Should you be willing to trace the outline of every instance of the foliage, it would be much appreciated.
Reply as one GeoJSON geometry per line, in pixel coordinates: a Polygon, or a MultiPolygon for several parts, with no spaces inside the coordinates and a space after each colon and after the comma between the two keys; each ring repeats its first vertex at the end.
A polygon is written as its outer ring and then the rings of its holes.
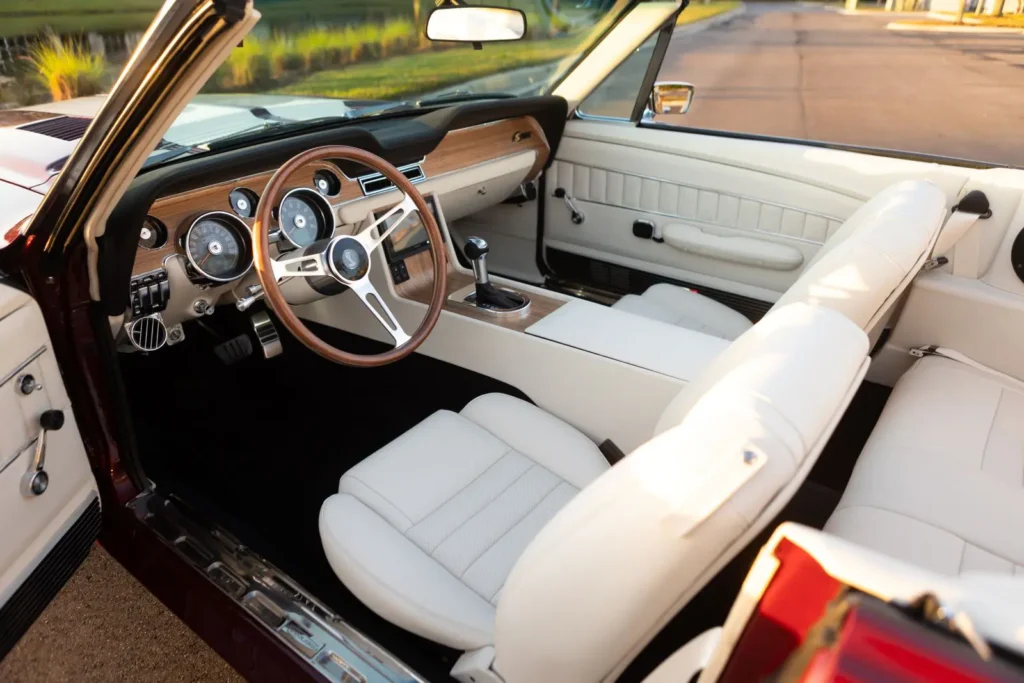
{"type": "Polygon", "coordinates": [[[572,52],[577,43],[575,37],[540,41],[527,41],[505,45],[499,50],[474,51],[467,47],[402,56],[351,66],[347,68],[321,71],[277,91],[289,94],[352,98],[382,99],[426,92],[471,79],[486,76],[510,69],[556,61],[572,52]]]}
{"type": "Polygon", "coordinates": [[[27,59],[33,71],[34,78],[48,89],[54,101],[66,100],[77,97],[98,94],[102,89],[102,82],[106,67],[105,58],[101,55],[92,55],[84,45],[76,41],[63,41],[54,34],[50,33],[30,49],[27,59]]]}
{"type": "Polygon", "coordinates": [[[233,50],[225,67],[220,70],[219,86],[231,90],[250,88],[284,80],[291,76],[301,77],[308,73],[356,63],[368,59],[387,57],[416,47],[416,30],[411,20],[400,18],[381,23],[368,23],[338,28],[312,28],[291,36],[277,35],[270,39],[246,38],[242,46],[233,50]]]}

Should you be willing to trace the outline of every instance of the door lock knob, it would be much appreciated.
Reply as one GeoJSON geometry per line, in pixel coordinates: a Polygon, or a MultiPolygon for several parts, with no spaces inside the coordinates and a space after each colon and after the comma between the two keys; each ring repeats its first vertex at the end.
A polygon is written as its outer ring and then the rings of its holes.
{"type": "Polygon", "coordinates": [[[63,411],[55,409],[43,411],[39,418],[40,432],[37,440],[31,468],[22,478],[22,494],[28,497],[41,495],[48,489],[49,477],[45,470],[46,440],[47,433],[51,431],[58,431],[64,426],[65,418],[63,411]]]}

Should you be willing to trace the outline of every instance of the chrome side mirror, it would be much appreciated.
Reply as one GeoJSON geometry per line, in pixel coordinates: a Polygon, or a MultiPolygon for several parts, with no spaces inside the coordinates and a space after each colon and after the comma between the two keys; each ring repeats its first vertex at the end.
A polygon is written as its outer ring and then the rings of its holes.
{"type": "Polygon", "coordinates": [[[460,5],[444,5],[433,10],[428,17],[426,28],[426,37],[432,41],[447,41],[481,43],[486,42],[513,41],[522,39],[526,32],[526,17],[523,11],[509,8],[460,5]]]}
{"type": "Polygon", "coordinates": [[[644,116],[645,120],[653,119],[655,115],[677,114],[686,114],[691,105],[695,90],[694,86],[688,82],[664,81],[655,83],[649,98],[648,107],[644,116]]]}

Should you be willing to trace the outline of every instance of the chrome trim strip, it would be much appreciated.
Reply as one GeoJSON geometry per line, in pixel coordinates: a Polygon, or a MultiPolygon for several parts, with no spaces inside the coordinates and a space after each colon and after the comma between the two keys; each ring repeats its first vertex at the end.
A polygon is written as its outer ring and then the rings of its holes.
{"type": "Polygon", "coordinates": [[[25,444],[15,450],[13,455],[10,456],[7,460],[0,465],[0,474],[2,474],[5,470],[19,459],[21,455],[30,451],[38,440],[38,437],[34,437],[25,444]]]}
{"type": "MultiPolygon", "coordinates": [[[[555,163],[571,164],[625,176],[630,176],[702,191],[713,192],[721,196],[731,197],[740,200],[748,200],[775,207],[799,212],[806,215],[810,215],[841,223],[846,220],[834,216],[772,201],[760,199],[752,196],[741,195],[709,187],[685,183],[678,181],[609,168],[559,159],[555,159],[555,163]]],[[[574,198],[580,201],[592,201],[581,199],[574,194],[574,198]]],[[[670,152],[663,152],[670,155],[670,152]]]]}
{"type": "Polygon", "coordinates": [[[585,120],[614,123],[635,125],[635,122],[630,118],[615,117],[592,114],[588,114],[580,110],[579,106],[573,111],[574,117],[585,120]]]}
{"type": "Polygon", "coordinates": [[[243,609],[260,625],[328,680],[339,680],[333,673],[339,665],[354,673],[365,683],[428,683],[422,677],[377,643],[352,626],[278,568],[253,552],[224,530],[201,521],[181,501],[164,499],[152,486],[126,506],[168,546],[243,609]]]}
{"type": "Polygon", "coordinates": [[[18,375],[23,370],[40,356],[47,350],[47,346],[43,345],[29,356],[29,357],[6,375],[0,381],[0,386],[4,385],[18,375]]]}

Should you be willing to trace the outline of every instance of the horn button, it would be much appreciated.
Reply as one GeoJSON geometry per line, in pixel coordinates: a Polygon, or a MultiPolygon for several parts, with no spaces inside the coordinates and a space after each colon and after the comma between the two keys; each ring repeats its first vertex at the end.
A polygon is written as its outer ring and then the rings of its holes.
{"type": "Polygon", "coordinates": [[[366,275],[370,267],[369,255],[363,245],[355,239],[345,236],[334,244],[329,255],[330,265],[335,275],[344,280],[351,282],[358,281],[366,275]]]}

